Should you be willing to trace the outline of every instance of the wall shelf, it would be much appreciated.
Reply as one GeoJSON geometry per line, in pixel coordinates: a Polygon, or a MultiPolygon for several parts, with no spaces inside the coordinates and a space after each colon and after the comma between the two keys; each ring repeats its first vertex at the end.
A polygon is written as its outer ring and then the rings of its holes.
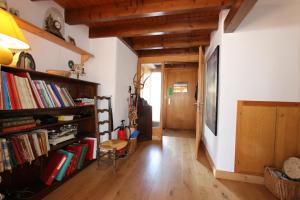
{"type": "Polygon", "coordinates": [[[84,64],[89,58],[94,57],[92,54],[78,47],[77,47],[71,43],[67,42],[60,38],[38,27],[16,16],[14,16],[15,19],[20,28],[47,40],[72,51],[80,55],[81,55],[81,64],[84,64]]]}

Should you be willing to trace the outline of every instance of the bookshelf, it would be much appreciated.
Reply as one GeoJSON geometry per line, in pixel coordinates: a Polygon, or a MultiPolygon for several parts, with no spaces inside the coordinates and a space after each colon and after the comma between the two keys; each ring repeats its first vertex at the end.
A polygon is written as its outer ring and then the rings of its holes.
{"type": "Polygon", "coordinates": [[[84,64],[89,58],[94,57],[92,54],[60,38],[28,22],[16,16],[14,16],[15,19],[20,28],[47,40],[72,51],[80,55],[81,55],[81,64],[84,64]]]}
{"type": "MultiPolygon", "coordinates": [[[[50,130],[57,129],[63,125],[74,124],[78,124],[78,133],[75,138],[66,141],[50,147],[48,152],[48,156],[43,155],[35,159],[31,164],[27,163],[14,167],[12,172],[6,171],[0,174],[3,180],[0,186],[1,190],[5,189],[7,191],[24,191],[22,190],[30,191],[24,199],[40,199],[70,179],[90,165],[93,161],[86,160],[81,170],[76,169],[76,171],[63,178],[63,180],[53,182],[52,185],[48,186],[44,184],[40,180],[40,174],[53,153],[86,137],[95,137],[95,127],[94,123],[95,117],[93,105],[85,105],[83,106],[57,107],[53,108],[22,109],[10,110],[0,110],[0,119],[25,116],[32,116],[37,117],[43,115],[81,115],[82,117],[74,119],[70,121],[59,121],[54,123],[42,125],[37,125],[36,127],[10,132],[0,132],[0,138],[9,138],[14,135],[23,134],[27,132],[39,129],[45,129],[50,130]]],[[[43,80],[54,83],[61,87],[67,88],[70,94],[73,99],[85,97],[92,98],[97,95],[97,89],[99,84],[93,82],[69,78],[61,76],[40,72],[2,66],[1,71],[17,74],[21,72],[28,72],[32,80],[43,80]]]]}

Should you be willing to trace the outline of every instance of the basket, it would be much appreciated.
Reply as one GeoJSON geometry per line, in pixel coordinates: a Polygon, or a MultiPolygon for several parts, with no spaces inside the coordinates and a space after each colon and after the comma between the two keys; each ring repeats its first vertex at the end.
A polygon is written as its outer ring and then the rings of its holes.
{"type": "Polygon", "coordinates": [[[137,142],[137,138],[133,138],[129,140],[128,147],[128,154],[130,155],[134,153],[136,149],[137,142]]]}
{"type": "Polygon", "coordinates": [[[265,185],[272,194],[281,200],[300,200],[300,182],[298,182],[292,181],[287,179],[282,176],[283,173],[279,170],[274,168],[267,167],[266,166],[264,175],[265,181],[265,185]]]}

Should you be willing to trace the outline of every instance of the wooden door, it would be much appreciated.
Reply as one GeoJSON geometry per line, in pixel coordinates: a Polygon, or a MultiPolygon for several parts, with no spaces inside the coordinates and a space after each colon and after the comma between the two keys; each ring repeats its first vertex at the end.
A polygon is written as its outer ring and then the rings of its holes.
{"type": "Polygon", "coordinates": [[[274,163],[275,167],[282,168],[283,162],[288,158],[292,156],[300,156],[300,108],[298,107],[288,107],[281,106],[277,107],[277,117],[276,130],[275,153],[275,159],[274,163]]]}
{"type": "Polygon", "coordinates": [[[197,76],[197,68],[165,68],[167,83],[166,119],[166,128],[175,129],[184,129],[195,130],[195,119],[196,107],[194,106],[195,100],[195,96],[197,76]],[[187,86],[186,91],[183,87],[187,86]]]}
{"type": "Polygon", "coordinates": [[[237,126],[236,154],[235,167],[235,171],[241,173],[245,173],[261,175],[263,174],[265,166],[272,166],[274,162],[274,157],[276,122],[276,106],[266,106],[260,105],[256,106],[248,105],[242,105],[239,103],[238,111],[237,126]]]}
{"type": "Polygon", "coordinates": [[[204,95],[205,93],[204,88],[205,66],[204,56],[203,51],[201,46],[199,49],[199,58],[198,77],[198,90],[197,94],[196,111],[196,133],[195,150],[195,154],[196,160],[198,157],[199,149],[201,141],[202,133],[203,129],[204,105],[204,95]]]}

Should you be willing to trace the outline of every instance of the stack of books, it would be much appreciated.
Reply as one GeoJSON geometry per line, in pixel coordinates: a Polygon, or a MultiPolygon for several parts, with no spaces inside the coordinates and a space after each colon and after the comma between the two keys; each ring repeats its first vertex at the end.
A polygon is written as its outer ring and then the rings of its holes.
{"type": "Polygon", "coordinates": [[[47,155],[49,150],[50,150],[50,146],[48,140],[48,131],[44,129],[40,129],[31,132],[17,135],[13,135],[12,137],[8,139],[4,138],[0,138],[0,172],[8,170],[12,170],[15,166],[24,164],[25,163],[30,163],[37,158],[43,155],[47,155]]]}
{"type": "Polygon", "coordinates": [[[70,144],[72,145],[67,146],[65,150],[59,150],[52,155],[51,156],[50,160],[41,175],[41,180],[47,185],[51,185],[54,180],[61,181],[64,177],[69,175],[73,173],[78,169],[82,168],[85,160],[91,160],[96,159],[96,138],[86,138],[78,143],[70,144]]]}
{"type": "Polygon", "coordinates": [[[22,73],[14,74],[2,71],[0,71],[1,74],[0,79],[0,109],[3,110],[28,109],[43,108],[65,107],[72,106],[76,106],[71,96],[66,88],[61,88],[56,84],[52,82],[48,83],[43,80],[32,80],[29,73],[22,73]]]}
{"type": "Polygon", "coordinates": [[[31,128],[36,127],[36,123],[35,119],[31,116],[27,116],[29,117],[24,117],[10,118],[0,119],[0,128],[1,132],[5,133],[9,133],[10,132],[22,130],[31,128]]]}
{"type": "Polygon", "coordinates": [[[79,98],[75,99],[76,106],[77,105],[81,106],[88,105],[94,105],[95,104],[94,99],[90,98],[79,98]]]}

